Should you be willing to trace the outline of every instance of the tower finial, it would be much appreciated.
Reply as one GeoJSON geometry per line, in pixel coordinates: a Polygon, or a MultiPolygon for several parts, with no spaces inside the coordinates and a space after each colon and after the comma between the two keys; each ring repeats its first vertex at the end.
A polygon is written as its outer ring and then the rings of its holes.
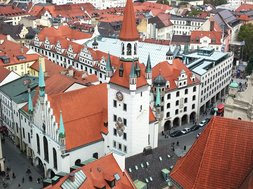
{"type": "Polygon", "coordinates": [[[33,113],[33,104],[30,90],[29,89],[28,96],[28,110],[30,114],[33,113]]]}
{"type": "Polygon", "coordinates": [[[40,97],[44,97],[45,93],[45,87],[44,74],[42,66],[42,64],[40,64],[39,71],[39,91],[40,97]]]}
{"type": "Polygon", "coordinates": [[[65,136],[64,121],[63,123],[62,111],[60,111],[60,122],[59,135],[60,138],[64,138],[65,136]]]}

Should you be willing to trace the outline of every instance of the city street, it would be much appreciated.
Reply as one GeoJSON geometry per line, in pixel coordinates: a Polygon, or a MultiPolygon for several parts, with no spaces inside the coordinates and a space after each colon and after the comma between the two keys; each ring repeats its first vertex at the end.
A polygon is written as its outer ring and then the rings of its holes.
{"type": "Polygon", "coordinates": [[[10,179],[8,180],[7,181],[6,177],[1,176],[0,179],[0,188],[15,189],[20,189],[18,188],[27,189],[37,189],[42,188],[42,183],[41,181],[39,185],[37,182],[37,179],[42,177],[35,168],[35,167],[31,166],[31,162],[25,157],[25,154],[22,154],[19,150],[11,141],[8,137],[5,137],[5,141],[2,144],[3,151],[3,155],[5,159],[5,167],[7,171],[7,167],[10,169],[9,174],[10,179]],[[30,169],[31,173],[29,174],[26,173],[27,169],[30,169]],[[29,176],[31,176],[32,180],[33,181],[29,181],[29,176]],[[4,186],[3,182],[7,184],[8,185],[4,186]],[[15,178],[13,178],[13,173],[15,174],[15,178]]]}
{"type": "MultiPolygon", "coordinates": [[[[171,148],[173,141],[176,155],[180,157],[185,155],[190,148],[191,148],[192,144],[196,141],[197,137],[196,137],[198,133],[201,133],[203,129],[204,130],[206,126],[202,127],[201,126],[198,130],[187,133],[187,134],[176,137],[170,137],[168,132],[166,133],[165,134],[169,137],[165,138],[165,136],[160,133],[159,136],[158,146],[159,145],[166,145],[170,148],[171,148]],[[186,150],[184,150],[184,146],[186,146],[186,150]],[[177,142],[179,142],[179,145],[177,145],[177,142]]],[[[189,124],[182,125],[182,126],[171,129],[171,132],[173,132],[176,130],[181,130],[185,128],[190,128],[194,125],[193,123],[189,123],[189,124]]],[[[211,118],[212,115],[208,114],[207,116],[202,116],[200,120],[200,121],[205,119],[206,118],[211,118]]]]}

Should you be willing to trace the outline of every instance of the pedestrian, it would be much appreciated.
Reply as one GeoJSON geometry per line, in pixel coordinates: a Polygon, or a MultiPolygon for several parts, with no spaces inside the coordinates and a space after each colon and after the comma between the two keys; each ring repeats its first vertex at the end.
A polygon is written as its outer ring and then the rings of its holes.
{"type": "Polygon", "coordinates": [[[186,150],[186,146],[184,146],[184,150],[186,150]]]}
{"type": "Polygon", "coordinates": [[[15,179],[16,177],[16,176],[14,172],[13,171],[12,178],[15,179]]]}
{"type": "Polygon", "coordinates": [[[38,178],[37,181],[38,184],[40,184],[40,178],[38,178]]]}
{"type": "Polygon", "coordinates": [[[32,182],[32,176],[29,176],[29,181],[32,182]]]}
{"type": "Polygon", "coordinates": [[[19,189],[21,186],[19,182],[18,187],[19,189]]]}
{"type": "Polygon", "coordinates": [[[177,144],[178,147],[179,145],[179,141],[178,140],[176,144],[177,144]]]}
{"type": "Polygon", "coordinates": [[[25,180],[23,176],[22,181],[23,184],[25,180]]]}

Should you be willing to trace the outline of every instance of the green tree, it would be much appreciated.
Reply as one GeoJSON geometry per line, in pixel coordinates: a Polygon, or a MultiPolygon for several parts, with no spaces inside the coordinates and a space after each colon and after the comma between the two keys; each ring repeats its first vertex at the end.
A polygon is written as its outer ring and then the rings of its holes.
{"type": "Polygon", "coordinates": [[[210,4],[214,6],[222,5],[223,4],[227,4],[227,0],[204,0],[204,4],[210,4]]]}
{"type": "Polygon", "coordinates": [[[166,0],[157,0],[157,2],[156,3],[169,5],[169,2],[166,0]]]}
{"type": "Polygon", "coordinates": [[[241,26],[238,36],[238,40],[240,41],[244,41],[245,43],[244,47],[243,48],[243,60],[244,60],[248,61],[251,56],[253,52],[253,24],[247,24],[242,26],[241,26]]]}
{"type": "Polygon", "coordinates": [[[246,75],[250,75],[252,73],[253,69],[253,56],[251,56],[250,60],[249,60],[247,65],[245,69],[245,72],[248,74],[246,75]]]}

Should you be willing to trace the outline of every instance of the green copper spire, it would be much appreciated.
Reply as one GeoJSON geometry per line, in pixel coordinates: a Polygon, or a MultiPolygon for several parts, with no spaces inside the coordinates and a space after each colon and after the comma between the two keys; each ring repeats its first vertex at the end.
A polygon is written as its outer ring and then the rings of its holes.
{"type": "Polygon", "coordinates": [[[60,122],[59,135],[60,138],[64,138],[65,136],[65,132],[63,120],[62,115],[62,111],[60,111],[60,122]]]}
{"type": "Polygon", "coordinates": [[[40,64],[39,71],[39,89],[40,97],[43,97],[45,94],[44,90],[45,88],[44,73],[42,68],[42,64],[40,64]]]}
{"type": "Polygon", "coordinates": [[[147,73],[151,73],[152,71],[151,64],[150,55],[149,53],[147,63],[145,71],[147,73]]]}
{"type": "Polygon", "coordinates": [[[110,56],[110,53],[108,53],[108,58],[106,64],[106,71],[113,71],[112,68],[110,56]]]}
{"type": "Polygon", "coordinates": [[[130,75],[130,78],[136,78],[136,73],[134,61],[132,63],[130,75]]]}
{"type": "Polygon", "coordinates": [[[186,44],[184,46],[183,54],[188,54],[189,50],[189,46],[190,45],[186,44]]]}
{"type": "Polygon", "coordinates": [[[156,92],[156,99],[155,106],[158,107],[160,106],[161,102],[160,88],[158,86],[156,89],[157,94],[156,92]]]}
{"type": "Polygon", "coordinates": [[[33,104],[31,96],[31,94],[29,91],[28,96],[28,109],[29,113],[32,113],[33,111],[33,104]]]}

